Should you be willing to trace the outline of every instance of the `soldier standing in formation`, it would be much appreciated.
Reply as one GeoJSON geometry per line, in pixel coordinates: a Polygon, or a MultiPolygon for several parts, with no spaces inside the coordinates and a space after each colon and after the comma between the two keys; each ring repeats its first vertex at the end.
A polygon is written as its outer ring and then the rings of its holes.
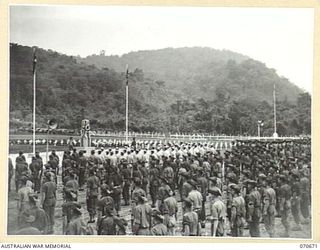
{"type": "MultiPolygon", "coordinates": [[[[97,155],[94,150],[88,158],[83,152],[73,149],[72,154],[66,149],[62,162],[63,205],[64,227],[63,234],[83,234],[88,233],[82,224],[83,216],[77,202],[82,202],[82,190],[86,187],[86,207],[89,213],[89,223],[96,222],[98,234],[126,234],[126,222],[122,216],[121,206],[128,206],[131,199],[131,227],[134,235],[175,235],[180,233],[184,235],[197,236],[203,235],[206,220],[210,222],[212,236],[224,236],[230,232],[233,237],[242,237],[247,223],[250,237],[259,237],[262,221],[270,237],[276,237],[275,222],[276,216],[280,215],[284,230],[283,237],[290,237],[290,230],[299,230],[310,221],[310,163],[311,155],[309,140],[294,141],[265,142],[257,141],[236,141],[231,150],[221,151],[216,150],[213,145],[197,143],[143,143],[136,142],[135,148],[112,144],[108,149],[100,148],[97,155]],[[290,228],[289,216],[294,218],[295,226],[290,228]],[[182,222],[182,231],[177,229],[182,222]],[[154,214],[151,207],[156,208],[154,214]],[[179,203],[175,198],[179,196],[179,203]]],[[[29,168],[21,151],[16,160],[15,174],[17,190],[19,190],[19,214],[22,215],[30,199],[28,194],[33,192],[32,185],[39,192],[42,160],[39,155],[33,158],[29,168]]],[[[45,165],[45,181],[41,184],[42,204],[48,219],[47,233],[53,233],[54,217],[59,160],[54,151],[45,165]]]]}
{"type": "Polygon", "coordinates": [[[48,217],[48,234],[52,234],[54,233],[54,229],[53,229],[55,222],[55,210],[57,195],[56,196],[57,187],[55,181],[54,173],[50,172],[48,172],[44,175],[46,179],[41,189],[41,202],[42,206],[48,217]]]}

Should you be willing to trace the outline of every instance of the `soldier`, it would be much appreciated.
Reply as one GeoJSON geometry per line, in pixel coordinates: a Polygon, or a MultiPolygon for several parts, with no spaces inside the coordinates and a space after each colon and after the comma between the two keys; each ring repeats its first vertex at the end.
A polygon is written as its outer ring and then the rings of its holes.
{"type": "Polygon", "coordinates": [[[20,229],[16,231],[15,235],[41,235],[41,233],[38,228],[37,228],[31,225],[35,220],[35,216],[31,214],[30,210],[28,209],[26,209],[22,212],[21,217],[21,222],[20,229]]]}
{"type": "Polygon", "coordinates": [[[72,151],[74,147],[74,142],[73,137],[70,137],[68,141],[67,142],[68,147],[69,151],[72,151]]]}
{"type": "Polygon", "coordinates": [[[172,191],[169,185],[169,184],[165,178],[161,177],[160,178],[161,182],[161,186],[159,187],[158,198],[156,207],[157,207],[159,211],[163,212],[164,205],[163,203],[164,201],[168,196],[169,191],[172,191]]]}
{"type": "Polygon", "coordinates": [[[168,165],[164,168],[163,172],[163,176],[166,181],[173,192],[175,190],[174,177],[174,172],[173,168],[169,165],[169,162],[168,165]]]}
{"type": "Polygon", "coordinates": [[[221,192],[223,184],[222,183],[221,179],[215,176],[211,176],[213,177],[209,177],[209,183],[208,188],[209,190],[215,188],[215,187],[219,189],[221,192]]]}
{"type": "Polygon", "coordinates": [[[145,191],[147,195],[148,192],[147,187],[148,187],[149,181],[148,170],[146,166],[146,162],[144,161],[142,161],[142,165],[140,165],[139,169],[141,173],[142,183],[142,187],[145,191]]]}
{"type": "Polygon", "coordinates": [[[54,179],[53,175],[55,175],[48,171],[45,175],[47,182],[44,183],[41,190],[41,202],[42,206],[48,217],[48,234],[52,234],[54,232],[53,227],[55,222],[54,218],[55,214],[56,198],[56,191],[57,189],[56,184],[53,179],[54,179]]]}
{"type": "MultiPolygon", "coordinates": [[[[126,226],[123,220],[122,220],[117,216],[114,215],[114,206],[113,201],[109,199],[105,199],[104,203],[103,204],[104,206],[103,211],[104,209],[104,214],[102,218],[97,222],[97,229],[98,235],[118,235],[119,233],[118,234],[119,231],[124,232],[126,231],[125,226],[126,226]]],[[[126,233],[122,233],[120,234],[125,234],[126,233]]]]}
{"type": "Polygon", "coordinates": [[[296,225],[293,228],[292,226],[292,231],[301,231],[302,229],[300,225],[300,194],[301,196],[300,189],[300,180],[298,171],[295,169],[293,169],[291,173],[292,178],[291,181],[292,198],[291,199],[291,212],[294,219],[296,225]]]}
{"type": "Polygon", "coordinates": [[[48,218],[44,210],[39,207],[38,204],[39,202],[38,195],[34,193],[30,193],[29,196],[29,208],[30,212],[35,218],[34,222],[31,223],[32,226],[38,229],[41,233],[42,234],[47,234],[48,226],[48,218]]]}
{"type": "Polygon", "coordinates": [[[158,198],[158,192],[160,184],[159,176],[159,172],[158,167],[157,169],[155,165],[151,165],[151,168],[149,173],[150,179],[150,187],[149,185],[150,190],[150,194],[152,202],[152,207],[154,208],[156,204],[156,202],[158,198]]]}
{"type": "Polygon", "coordinates": [[[63,218],[62,232],[65,236],[66,232],[66,231],[73,215],[73,210],[75,205],[76,206],[79,204],[75,201],[66,200],[62,205],[62,220],[63,218]]]}
{"type": "Polygon", "coordinates": [[[140,196],[144,196],[145,198],[146,194],[145,192],[141,187],[142,183],[140,178],[136,177],[135,179],[134,177],[134,189],[132,190],[131,199],[131,227],[133,226],[134,216],[134,212],[136,205],[137,207],[138,201],[138,197],[140,196]]]}
{"type": "Polygon", "coordinates": [[[290,202],[292,195],[291,187],[288,184],[288,180],[286,176],[284,175],[280,175],[280,179],[281,183],[283,183],[280,188],[280,205],[281,221],[285,229],[285,232],[279,236],[284,237],[289,237],[290,224],[289,223],[288,219],[291,207],[291,202],[290,202]]]}
{"type": "Polygon", "coordinates": [[[229,222],[230,223],[231,223],[231,219],[232,201],[232,193],[231,186],[237,183],[236,178],[237,178],[235,174],[236,173],[231,172],[229,173],[228,173],[226,177],[227,193],[226,203],[227,205],[227,215],[229,222]]]}
{"type": "Polygon", "coordinates": [[[236,184],[232,184],[231,186],[230,184],[232,198],[231,209],[231,217],[230,221],[231,235],[234,237],[241,237],[243,236],[244,224],[244,218],[246,213],[245,208],[245,202],[243,197],[241,196],[240,191],[240,187],[236,184]]]}
{"type": "MultiPolygon", "coordinates": [[[[43,170],[43,161],[42,157],[41,157],[39,152],[37,151],[35,154],[35,158],[36,158],[40,166],[40,169],[43,170]]],[[[40,180],[42,177],[43,176],[40,176],[40,180]]],[[[42,170],[41,173],[42,175],[42,170]]]]}
{"type": "MultiPolygon", "coordinates": [[[[186,200],[189,194],[192,190],[193,188],[191,184],[189,183],[189,179],[190,179],[189,175],[186,171],[186,173],[181,173],[181,177],[182,175],[184,179],[183,185],[182,183],[181,194],[181,198],[184,203],[185,198],[186,200]]],[[[183,212],[184,210],[184,205],[185,205],[183,202],[182,207],[183,212]]]]}
{"type": "Polygon", "coordinates": [[[124,163],[121,171],[121,175],[123,179],[123,188],[122,193],[125,204],[123,205],[127,206],[130,205],[130,189],[131,183],[130,179],[131,174],[127,163],[124,163]]]}
{"type": "Polygon", "coordinates": [[[123,186],[123,178],[119,171],[118,167],[114,167],[116,168],[112,168],[112,172],[109,177],[109,186],[113,185],[113,192],[112,196],[114,200],[115,204],[115,208],[118,213],[120,210],[121,195],[123,186]]]}
{"type": "Polygon", "coordinates": [[[309,211],[310,201],[310,182],[308,178],[308,174],[306,171],[302,170],[301,173],[300,185],[301,197],[301,213],[304,219],[304,221],[302,221],[302,224],[308,224],[309,222],[310,215],[309,211]]]}
{"type": "Polygon", "coordinates": [[[114,201],[112,197],[111,198],[112,191],[107,184],[103,183],[100,188],[101,197],[98,199],[97,206],[97,225],[101,219],[105,214],[105,207],[107,203],[110,208],[111,205],[113,210],[114,208],[114,201]]]}
{"type": "Polygon", "coordinates": [[[58,156],[59,155],[57,155],[55,150],[52,150],[52,151],[51,155],[56,162],[57,164],[57,170],[56,175],[59,175],[59,166],[60,160],[58,156]]]}
{"type": "MultiPolygon", "coordinates": [[[[57,180],[58,168],[58,163],[54,157],[55,156],[50,155],[49,158],[49,160],[47,164],[45,165],[47,165],[51,168],[53,172],[55,177],[54,176],[55,180],[54,178],[56,184],[57,184],[57,180]]],[[[66,166],[65,169],[67,168],[66,166]]]]}
{"type": "Polygon", "coordinates": [[[168,197],[164,199],[163,205],[164,223],[166,226],[169,235],[175,235],[175,227],[177,219],[178,208],[178,204],[176,200],[173,196],[173,194],[172,190],[166,190],[168,197]]]}
{"type": "Polygon", "coordinates": [[[164,223],[164,218],[159,210],[156,209],[152,211],[152,217],[154,218],[153,222],[154,221],[153,225],[151,229],[151,235],[156,236],[164,236],[168,235],[168,230],[164,223]]]}
{"type": "Polygon", "coordinates": [[[220,189],[216,187],[211,187],[208,192],[211,194],[211,198],[210,209],[211,214],[209,218],[211,222],[211,236],[216,237],[220,237],[225,235],[225,231],[226,213],[226,207],[221,198],[221,193],[220,189]]]}
{"type": "Polygon", "coordinates": [[[133,138],[133,142],[132,140],[131,146],[135,151],[136,149],[136,141],[134,136],[133,138]]]}
{"type": "Polygon", "coordinates": [[[83,190],[83,186],[85,182],[85,175],[87,167],[87,160],[85,156],[83,151],[80,151],[79,154],[78,166],[79,168],[79,177],[78,182],[79,180],[79,185],[80,191],[83,190]]]}
{"type": "Polygon", "coordinates": [[[18,211],[18,224],[22,223],[21,222],[21,216],[23,212],[26,208],[29,201],[29,194],[33,192],[31,188],[27,186],[26,185],[28,179],[26,176],[22,176],[20,180],[21,184],[21,186],[18,191],[18,201],[17,205],[18,211]]]}
{"type": "Polygon", "coordinates": [[[22,151],[19,151],[19,156],[17,156],[16,161],[16,165],[18,163],[22,163],[26,162],[26,159],[22,151]]]}
{"type": "Polygon", "coordinates": [[[88,162],[89,168],[95,167],[94,168],[98,167],[99,162],[98,158],[95,154],[95,150],[91,150],[91,153],[88,159],[88,162]]]}
{"type": "Polygon", "coordinates": [[[78,183],[75,179],[75,175],[72,170],[69,175],[69,179],[66,183],[64,187],[64,198],[66,202],[78,201],[78,195],[79,187],[78,183]]]}
{"type": "Polygon", "coordinates": [[[205,205],[206,199],[208,192],[208,182],[205,176],[205,174],[203,170],[203,168],[199,168],[198,173],[197,184],[200,190],[200,192],[202,196],[202,203],[201,212],[199,218],[199,220],[201,221],[201,225],[203,229],[205,226],[206,215],[205,212],[205,205]]]}
{"type": "Polygon", "coordinates": [[[79,160],[79,153],[78,153],[76,148],[72,148],[74,149],[71,151],[73,151],[70,157],[71,160],[75,163],[77,163],[79,160]]]}
{"type": "Polygon", "coordinates": [[[199,224],[200,223],[202,223],[202,217],[201,219],[202,211],[202,207],[203,199],[202,195],[197,189],[197,182],[194,180],[192,179],[188,181],[191,186],[192,186],[192,190],[190,191],[188,195],[188,199],[192,202],[192,205],[193,211],[197,213],[198,215],[199,224]]]}
{"type": "Polygon", "coordinates": [[[248,202],[247,209],[247,221],[249,225],[249,230],[251,238],[252,237],[260,237],[260,230],[259,225],[261,218],[261,195],[257,189],[256,188],[257,182],[249,179],[243,184],[247,184],[248,197],[247,202],[248,202]]]}
{"type": "Polygon", "coordinates": [[[42,174],[42,169],[39,161],[36,157],[32,157],[32,161],[29,166],[30,172],[31,170],[32,181],[34,184],[34,191],[40,193],[41,178],[42,174]]]}
{"type": "Polygon", "coordinates": [[[198,236],[200,232],[199,222],[198,219],[198,215],[196,212],[192,211],[192,202],[190,199],[186,198],[184,202],[185,202],[185,213],[183,214],[182,227],[182,235],[185,236],[198,236]]]}
{"type": "Polygon", "coordinates": [[[99,181],[98,177],[95,176],[95,172],[94,169],[90,169],[89,172],[89,177],[87,181],[87,190],[86,194],[87,210],[88,210],[90,219],[89,219],[88,223],[93,223],[95,222],[94,218],[96,214],[96,209],[97,201],[99,190],[99,181]]]}
{"type": "Polygon", "coordinates": [[[11,158],[9,156],[8,163],[8,192],[12,191],[11,190],[11,180],[13,176],[14,172],[13,165],[11,158]]]}
{"type": "Polygon", "coordinates": [[[260,187],[261,189],[262,196],[262,200],[263,210],[262,208],[263,214],[263,219],[265,226],[266,230],[272,239],[275,235],[275,225],[276,205],[276,194],[275,190],[271,187],[272,183],[272,180],[270,179],[267,180],[267,177],[264,175],[260,175],[260,179],[264,180],[263,181],[260,187]]]}
{"type": "Polygon", "coordinates": [[[17,193],[19,189],[21,184],[21,178],[29,174],[28,165],[22,152],[20,152],[20,154],[16,159],[15,177],[16,191],[17,193]]]}
{"type": "Polygon", "coordinates": [[[133,212],[133,224],[132,231],[134,235],[150,235],[151,221],[151,216],[152,210],[151,206],[146,203],[147,202],[147,198],[140,193],[136,198],[137,198],[137,205],[134,209],[133,212]]]}
{"type": "Polygon", "coordinates": [[[87,235],[87,229],[86,231],[87,226],[84,221],[82,217],[81,206],[79,203],[75,203],[73,207],[72,208],[71,217],[70,221],[67,226],[66,231],[66,235],[87,235]]]}

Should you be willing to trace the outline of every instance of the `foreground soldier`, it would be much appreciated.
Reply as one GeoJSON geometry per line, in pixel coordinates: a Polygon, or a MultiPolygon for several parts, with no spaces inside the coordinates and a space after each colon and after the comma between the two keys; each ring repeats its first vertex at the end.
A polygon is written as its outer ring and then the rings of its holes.
{"type": "Polygon", "coordinates": [[[156,236],[164,236],[168,235],[168,230],[164,223],[164,218],[159,210],[155,209],[152,213],[152,216],[154,220],[154,223],[151,229],[151,235],[156,236]]]}
{"type": "Polygon", "coordinates": [[[55,217],[56,196],[56,191],[57,189],[56,184],[54,180],[53,174],[50,172],[45,173],[46,181],[43,185],[42,188],[41,204],[43,205],[43,208],[46,213],[48,217],[48,234],[52,234],[54,232],[53,228],[55,221],[54,217],[55,217]]]}
{"type": "Polygon", "coordinates": [[[252,237],[260,237],[260,230],[259,225],[261,217],[261,195],[257,189],[256,191],[256,181],[252,180],[247,180],[247,189],[249,193],[248,198],[248,202],[247,221],[249,225],[249,230],[251,238],[252,237]]]}
{"type": "Polygon", "coordinates": [[[104,203],[104,211],[105,213],[103,217],[98,221],[97,226],[98,235],[117,235],[120,233],[117,232],[124,232],[120,234],[122,234],[125,234],[125,230],[126,232],[124,221],[119,218],[119,217],[114,215],[114,205],[112,200],[109,200],[104,203]]]}
{"type": "Polygon", "coordinates": [[[140,178],[135,178],[134,181],[134,189],[132,190],[131,205],[131,225],[133,228],[134,218],[134,214],[135,208],[138,204],[139,202],[139,198],[140,196],[144,196],[145,198],[146,194],[145,192],[141,187],[142,183],[140,178]]]}
{"type": "Polygon", "coordinates": [[[192,202],[189,198],[185,199],[185,212],[183,216],[182,225],[182,235],[185,236],[198,236],[200,232],[200,227],[198,219],[198,215],[196,212],[192,211],[192,202]]]}
{"type": "Polygon", "coordinates": [[[38,195],[33,193],[30,193],[29,196],[29,206],[30,214],[32,214],[35,218],[31,225],[36,228],[42,233],[40,234],[47,234],[48,226],[48,218],[44,210],[40,208],[39,209],[38,202],[39,202],[38,195]]]}
{"type": "Polygon", "coordinates": [[[75,179],[75,174],[71,171],[69,175],[69,179],[66,183],[63,192],[64,190],[64,200],[68,202],[77,201],[78,199],[78,192],[79,188],[78,183],[75,179]]]}
{"type": "Polygon", "coordinates": [[[81,205],[77,203],[72,208],[71,219],[66,229],[66,235],[87,235],[86,228],[87,227],[82,217],[81,206],[81,205]]]}
{"type": "Polygon", "coordinates": [[[298,171],[295,169],[294,169],[291,174],[292,174],[291,187],[292,192],[291,205],[291,212],[294,219],[296,225],[293,228],[292,226],[292,231],[301,231],[302,229],[300,225],[300,199],[301,201],[300,194],[301,196],[300,189],[300,180],[298,171]]]}
{"type": "Polygon", "coordinates": [[[33,224],[35,220],[35,216],[31,214],[29,209],[25,209],[21,215],[21,222],[20,229],[14,234],[19,235],[41,235],[41,232],[36,227],[32,226],[32,222],[33,224]]]}
{"type": "Polygon", "coordinates": [[[197,182],[192,179],[188,181],[190,182],[188,183],[192,186],[192,190],[190,191],[188,195],[188,199],[192,202],[193,211],[194,211],[198,214],[199,222],[200,222],[201,211],[202,209],[202,204],[203,198],[201,194],[197,189],[197,182]]]}
{"type": "Polygon", "coordinates": [[[132,231],[134,235],[150,235],[151,221],[151,217],[152,209],[150,205],[146,204],[147,200],[147,198],[141,194],[137,196],[138,204],[134,209],[133,214],[133,224],[132,231]]]}
{"type": "Polygon", "coordinates": [[[18,202],[17,206],[18,210],[18,226],[21,222],[21,216],[24,211],[27,207],[29,200],[29,194],[33,192],[31,188],[26,186],[26,185],[28,178],[25,176],[24,176],[20,178],[21,187],[18,191],[18,202]]]}
{"type": "Polygon", "coordinates": [[[94,216],[95,218],[96,213],[96,209],[98,196],[99,182],[99,180],[97,176],[95,176],[95,172],[94,169],[90,169],[89,173],[89,177],[87,181],[87,191],[86,195],[87,207],[87,211],[88,209],[90,219],[89,219],[88,223],[94,223],[95,221],[94,216]]]}
{"type": "Polygon", "coordinates": [[[226,207],[222,200],[221,199],[221,194],[222,196],[220,189],[216,187],[212,187],[214,188],[209,189],[209,193],[212,195],[211,198],[210,210],[211,214],[209,218],[210,221],[211,219],[211,236],[216,237],[220,237],[225,235],[225,231],[226,211],[226,207]]]}
{"type": "Polygon", "coordinates": [[[24,175],[25,176],[29,174],[28,168],[28,165],[25,159],[25,157],[21,151],[16,159],[15,177],[15,181],[16,191],[17,193],[19,189],[21,184],[21,179],[24,175]]]}
{"type": "Polygon", "coordinates": [[[301,197],[301,213],[304,219],[305,220],[301,223],[304,224],[308,224],[310,219],[310,214],[309,210],[310,202],[310,182],[308,178],[308,174],[306,171],[302,170],[301,173],[300,185],[301,197]]]}
{"type": "Polygon", "coordinates": [[[264,175],[261,177],[265,180],[263,185],[261,188],[263,195],[262,201],[263,209],[263,219],[265,226],[266,230],[271,238],[275,236],[275,225],[276,205],[276,194],[275,190],[271,187],[271,182],[270,180],[266,181],[266,176],[264,175]]]}
{"type": "Polygon", "coordinates": [[[70,222],[73,215],[73,211],[74,207],[80,205],[77,202],[68,200],[62,204],[62,216],[63,222],[62,229],[62,233],[65,235],[70,222]]]}
{"type": "Polygon", "coordinates": [[[291,208],[291,202],[290,202],[292,194],[291,192],[291,188],[288,184],[288,181],[286,176],[285,175],[281,175],[280,178],[281,183],[283,183],[283,184],[280,188],[280,196],[281,200],[280,201],[280,205],[281,221],[284,227],[285,231],[284,233],[279,236],[283,237],[289,237],[290,224],[289,223],[288,219],[291,208]]]}
{"type": "Polygon", "coordinates": [[[241,195],[240,192],[240,188],[238,185],[234,184],[230,186],[231,190],[232,198],[233,196],[231,207],[231,221],[230,219],[231,235],[234,237],[241,237],[243,236],[244,226],[244,219],[246,211],[245,210],[245,203],[244,199],[241,195]]]}
{"type": "Polygon", "coordinates": [[[177,221],[178,205],[177,201],[176,200],[173,196],[173,194],[172,190],[166,190],[168,197],[164,200],[163,207],[164,221],[163,221],[166,226],[167,230],[169,235],[175,235],[175,226],[177,221]]]}

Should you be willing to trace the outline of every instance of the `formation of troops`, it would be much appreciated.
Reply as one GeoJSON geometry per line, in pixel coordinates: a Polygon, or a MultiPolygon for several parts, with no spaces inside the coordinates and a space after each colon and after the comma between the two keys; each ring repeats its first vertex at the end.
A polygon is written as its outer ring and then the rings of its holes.
{"type": "Polygon", "coordinates": [[[202,236],[206,225],[210,224],[210,231],[207,235],[214,237],[230,236],[239,237],[244,236],[244,230],[248,229],[251,237],[260,237],[260,231],[263,226],[271,238],[276,236],[275,221],[276,217],[281,217],[282,228],[276,228],[281,237],[290,237],[292,231],[302,230],[302,224],[310,224],[311,188],[311,139],[270,141],[235,141],[230,150],[219,151],[210,143],[159,143],[153,142],[137,144],[134,140],[130,146],[119,147],[115,145],[105,148],[99,148],[90,152],[79,151],[70,145],[60,160],[54,150],[49,156],[49,161],[45,163],[37,152],[32,158],[32,162],[28,164],[22,151],[15,160],[15,168],[9,158],[9,189],[11,181],[15,181],[15,190],[17,194],[18,224],[19,228],[14,234],[51,234],[82,235],[94,234],[103,235],[145,235],[164,236],[169,235],[202,236]],[[62,211],[63,227],[59,233],[54,227],[57,201],[57,183],[61,180],[63,188],[63,200],[62,211]],[[120,215],[121,209],[127,209],[131,212],[130,221],[120,215]],[[84,220],[84,209],[88,210],[89,220],[84,220]],[[80,197],[80,193],[85,193],[85,200],[80,197]],[[288,220],[291,215],[294,220],[288,220]]]}

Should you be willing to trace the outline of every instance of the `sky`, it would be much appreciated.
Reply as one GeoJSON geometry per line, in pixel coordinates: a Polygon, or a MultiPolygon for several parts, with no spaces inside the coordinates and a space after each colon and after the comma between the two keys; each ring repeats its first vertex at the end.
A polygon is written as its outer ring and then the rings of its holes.
{"type": "Polygon", "coordinates": [[[265,63],[267,67],[275,69],[279,75],[284,77],[304,90],[312,94],[313,70],[313,52],[314,10],[310,8],[262,8],[182,7],[115,6],[61,6],[11,5],[10,10],[10,42],[28,46],[37,46],[45,49],[49,49],[69,55],[79,55],[83,57],[93,54],[99,54],[100,50],[105,50],[106,55],[121,55],[133,51],[158,49],[172,47],[210,47],[216,49],[225,49],[240,53],[265,63]]]}

